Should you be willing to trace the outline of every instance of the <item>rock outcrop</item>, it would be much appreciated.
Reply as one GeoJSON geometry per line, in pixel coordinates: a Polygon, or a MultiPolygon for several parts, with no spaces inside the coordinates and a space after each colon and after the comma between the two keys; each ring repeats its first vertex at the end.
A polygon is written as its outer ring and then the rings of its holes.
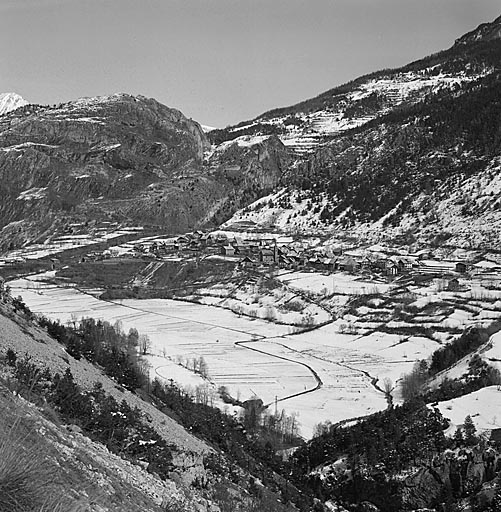
{"type": "Polygon", "coordinates": [[[199,124],[187,118],[180,112],[145,97],[118,94],[111,96],[83,99],[53,107],[27,105],[0,117],[0,178],[3,184],[0,190],[0,247],[15,246],[50,234],[62,223],[70,221],[113,220],[124,223],[159,225],[173,233],[210,223],[217,212],[219,217],[231,215],[242,204],[243,196],[252,181],[253,198],[259,195],[261,189],[275,186],[282,172],[280,153],[284,148],[278,140],[263,141],[258,150],[250,148],[227,148],[210,157],[208,139],[199,124]]]}
{"type": "Polygon", "coordinates": [[[482,490],[483,484],[494,480],[499,470],[501,456],[494,449],[481,449],[475,446],[474,448],[451,451],[449,450],[434,460],[431,465],[422,468],[404,481],[402,492],[402,500],[407,510],[420,509],[433,506],[444,500],[447,495],[458,497],[470,496],[482,490]]]}
{"type": "Polygon", "coordinates": [[[480,25],[474,30],[466,34],[457,40],[456,43],[458,45],[462,45],[474,42],[485,41],[490,41],[498,39],[501,39],[501,16],[490,23],[484,23],[480,25]]]}

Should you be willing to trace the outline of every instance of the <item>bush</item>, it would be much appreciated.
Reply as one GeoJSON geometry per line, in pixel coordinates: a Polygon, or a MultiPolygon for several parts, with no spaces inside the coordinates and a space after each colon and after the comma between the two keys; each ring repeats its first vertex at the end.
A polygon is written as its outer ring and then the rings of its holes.
{"type": "Polygon", "coordinates": [[[76,503],[71,503],[69,499],[61,498],[61,491],[56,489],[57,475],[56,467],[47,462],[35,441],[31,439],[29,434],[22,434],[19,424],[15,424],[6,434],[1,437],[0,446],[0,512],[40,512],[44,511],[59,512],[76,512],[83,509],[76,503]]]}

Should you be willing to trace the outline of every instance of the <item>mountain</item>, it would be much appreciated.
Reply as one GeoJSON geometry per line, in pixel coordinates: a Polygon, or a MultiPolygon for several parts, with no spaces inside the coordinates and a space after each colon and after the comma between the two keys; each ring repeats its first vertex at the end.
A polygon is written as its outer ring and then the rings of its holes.
{"type": "Polygon", "coordinates": [[[218,143],[245,135],[277,134],[285,145],[299,153],[311,152],[334,137],[366,124],[397,109],[408,107],[440,94],[452,94],[492,73],[499,65],[498,54],[489,51],[488,42],[497,42],[501,28],[501,18],[493,22],[484,24],[472,32],[459,39],[452,48],[425,58],[398,69],[378,71],[361,77],[292,106],[271,110],[250,121],[246,121],[224,129],[211,131],[210,137],[212,141],[218,143]],[[484,46],[474,45],[478,42],[488,43],[484,46]]]}
{"type": "Polygon", "coordinates": [[[474,42],[483,41],[490,41],[498,39],[501,39],[501,16],[495,20],[491,23],[484,23],[480,25],[474,30],[466,34],[460,38],[456,41],[456,45],[466,44],[474,42]]]}
{"type": "Polygon", "coordinates": [[[206,135],[199,124],[185,117],[181,112],[141,96],[117,94],[110,96],[86,98],[55,106],[27,105],[0,117],[0,178],[5,185],[0,192],[0,247],[17,246],[40,237],[45,238],[67,223],[112,220],[125,224],[155,225],[173,233],[226,219],[243,204],[243,193],[252,200],[259,196],[262,186],[272,189],[282,172],[280,154],[285,150],[278,139],[267,140],[253,147],[237,145],[212,151],[206,135]]]}
{"type": "Polygon", "coordinates": [[[495,37],[501,26],[500,18],[462,38],[450,49],[395,70],[387,70],[366,76],[295,106],[266,113],[249,123],[209,133],[210,137],[238,141],[244,132],[249,137],[262,137],[270,131],[277,135],[296,157],[289,171],[289,181],[271,195],[239,212],[230,222],[250,220],[264,226],[334,235],[348,232],[360,238],[378,240],[385,237],[406,242],[445,243],[467,247],[496,247],[501,240],[501,176],[500,118],[501,104],[501,39],[495,37]]]}
{"type": "Polygon", "coordinates": [[[42,240],[75,222],[112,221],[127,225],[158,226],[170,233],[250,219],[262,227],[340,236],[346,234],[371,241],[387,238],[408,243],[445,243],[467,247],[493,247],[501,241],[499,124],[501,56],[501,17],[463,36],[450,48],[397,69],[374,72],[292,106],[269,111],[256,118],[225,129],[208,130],[179,112],[150,99],[122,94],[79,100],[55,106],[26,105],[0,117],[0,177],[5,185],[0,191],[0,250],[42,240]]]}
{"type": "Polygon", "coordinates": [[[21,96],[15,93],[0,93],[0,116],[3,115],[20,107],[29,104],[21,96]]]}

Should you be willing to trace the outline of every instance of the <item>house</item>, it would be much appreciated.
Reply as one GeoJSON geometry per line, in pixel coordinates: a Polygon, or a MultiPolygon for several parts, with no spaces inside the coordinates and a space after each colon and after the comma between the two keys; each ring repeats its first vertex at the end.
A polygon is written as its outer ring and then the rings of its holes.
{"type": "Polygon", "coordinates": [[[211,233],[205,233],[201,236],[200,241],[201,245],[205,247],[212,245],[213,241],[213,237],[212,237],[211,233]]]}
{"type": "Polygon", "coordinates": [[[4,292],[5,288],[5,280],[4,278],[0,276],[0,292],[4,292]]]}
{"type": "Polygon", "coordinates": [[[222,246],[221,252],[222,250],[222,255],[227,256],[235,256],[235,248],[231,245],[228,245],[230,244],[222,246]]]}
{"type": "Polygon", "coordinates": [[[334,271],[336,267],[337,259],[336,257],[325,258],[324,263],[325,265],[327,270],[332,271],[334,271]]]}
{"type": "Polygon", "coordinates": [[[190,242],[190,238],[188,236],[182,235],[177,238],[176,241],[179,245],[183,245],[188,243],[190,242]]]}
{"type": "Polygon", "coordinates": [[[377,260],[371,255],[367,254],[359,261],[362,270],[368,270],[374,268],[377,260]]]}
{"type": "Polygon", "coordinates": [[[189,249],[193,250],[197,250],[201,248],[201,244],[200,239],[193,239],[189,242],[188,247],[189,249]]]}
{"type": "Polygon", "coordinates": [[[162,243],[161,246],[165,252],[173,252],[179,248],[178,244],[174,241],[169,240],[162,243]]]}
{"type": "Polygon", "coordinates": [[[456,267],[456,263],[455,262],[436,260],[420,260],[417,269],[420,273],[437,274],[442,274],[454,272],[456,267]]]}
{"type": "Polygon", "coordinates": [[[309,266],[310,266],[316,269],[322,269],[322,264],[321,259],[317,256],[312,256],[314,257],[310,257],[307,262],[309,266]]]}
{"type": "Polygon", "coordinates": [[[450,291],[457,291],[460,289],[460,285],[458,279],[454,278],[448,281],[447,290],[450,291]]]}
{"type": "Polygon", "coordinates": [[[360,266],[358,262],[352,257],[348,256],[343,256],[339,258],[338,258],[336,264],[337,262],[337,268],[340,270],[348,272],[355,272],[360,266]]]}
{"type": "Polygon", "coordinates": [[[385,264],[384,273],[389,276],[394,276],[398,274],[398,266],[392,261],[391,260],[387,260],[385,264]]]}
{"type": "Polygon", "coordinates": [[[259,260],[264,264],[274,264],[276,261],[277,251],[273,249],[272,249],[264,248],[266,249],[261,249],[259,253],[259,260]]]}
{"type": "Polygon", "coordinates": [[[456,272],[461,273],[466,273],[468,269],[468,265],[464,262],[457,262],[455,266],[455,268],[456,272]]]}
{"type": "Polygon", "coordinates": [[[252,268],[257,266],[258,265],[257,261],[248,256],[245,256],[239,263],[240,266],[246,268],[252,268]]]}
{"type": "Polygon", "coordinates": [[[232,244],[235,249],[235,254],[236,254],[240,256],[245,256],[251,254],[252,251],[250,246],[244,242],[240,241],[232,244]]]}
{"type": "Polygon", "coordinates": [[[289,258],[292,262],[292,266],[295,268],[302,268],[306,266],[308,260],[306,256],[302,254],[298,254],[294,255],[290,255],[288,256],[289,258]]]}
{"type": "Polygon", "coordinates": [[[332,258],[328,257],[319,257],[319,265],[321,269],[326,270],[333,270],[333,268],[331,268],[331,262],[332,258]]]}

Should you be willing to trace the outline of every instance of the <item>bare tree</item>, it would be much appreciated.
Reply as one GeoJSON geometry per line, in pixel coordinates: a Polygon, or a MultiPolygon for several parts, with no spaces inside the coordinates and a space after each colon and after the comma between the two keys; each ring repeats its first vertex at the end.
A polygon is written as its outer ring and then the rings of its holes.
{"type": "Polygon", "coordinates": [[[131,351],[135,350],[139,343],[139,334],[136,328],[131,328],[128,333],[127,338],[128,349],[131,351]]]}
{"type": "Polygon", "coordinates": [[[146,355],[151,348],[151,342],[148,336],[144,334],[140,334],[138,342],[139,342],[139,346],[140,354],[142,355],[146,355]]]}
{"type": "Polygon", "coordinates": [[[393,385],[392,380],[388,377],[387,377],[383,379],[383,389],[386,395],[390,395],[393,390],[393,385]]]}
{"type": "Polygon", "coordinates": [[[199,374],[205,379],[207,379],[209,375],[209,369],[207,364],[204,358],[200,356],[198,364],[199,374]]]}
{"type": "Polygon", "coordinates": [[[200,404],[207,406],[213,403],[213,398],[211,395],[211,390],[208,384],[205,383],[200,385],[195,388],[195,401],[200,404]]]}

